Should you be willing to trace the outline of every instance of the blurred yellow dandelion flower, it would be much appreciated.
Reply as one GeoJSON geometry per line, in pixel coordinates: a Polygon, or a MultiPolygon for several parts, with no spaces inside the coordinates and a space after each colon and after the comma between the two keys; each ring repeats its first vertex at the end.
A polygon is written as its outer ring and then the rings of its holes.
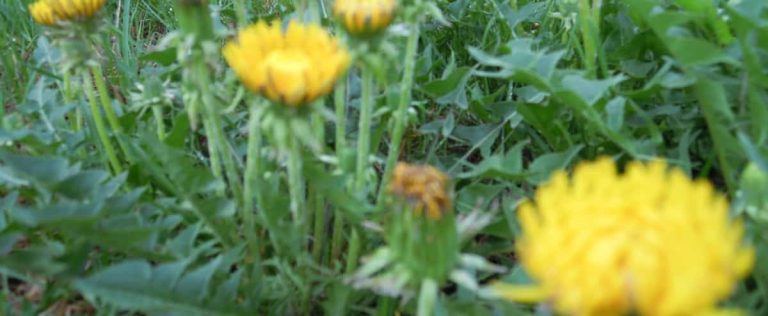
{"type": "Polygon", "coordinates": [[[538,189],[533,200],[523,203],[519,210],[519,220],[522,227],[522,236],[517,246],[522,265],[538,284],[529,286],[497,284],[493,287],[497,294],[510,300],[531,302],[549,300],[559,313],[571,315],[619,315],[633,313],[644,315],[700,315],[725,311],[716,309],[716,304],[730,294],[737,281],[750,272],[754,259],[754,249],[743,244],[743,228],[741,223],[729,221],[728,202],[705,181],[691,181],[680,169],[669,169],[666,163],[659,161],[646,164],[635,162],[629,164],[625,173],[619,176],[612,159],[604,158],[595,162],[580,164],[570,179],[564,171],[556,172],[549,182],[538,189]]]}
{"type": "Polygon", "coordinates": [[[344,27],[350,34],[357,35],[370,35],[381,31],[387,27],[391,22],[395,11],[397,7],[397,0],[336,0],[333,9],[334,14],[341,22],[344,27]]]}
{"type": "Polygon", "coordinates": [[[39,0],[29,6],[30,12],[34,20],[38,23],[45,25],[54,25],[57,21],[74,20],[84,18],[89,18],[95,15],[98,11],[106,2],[106,0],[39,0]]]}
{"type": "Polygon", "coordinates": [[[405,199],[414,205],[416,212],[420,214],[425,212],[430,219],[440,219],[443,213],[450,210],[452,206],[452,200],[448,189],[449,181],[448,176],[432,166],[426,165],[413,165],[400,162],[395,168],[392,179],[389,185],[389,191],[394,194],[405,199]]]}
{"type": "Polygon", "coordinates": [[[223,54],[227,62],[247,88],[259,93],[272,100],[290,106],[298,106],[310,103],[331,91],[336,81],[346,70],[350,62],[348,53],[337,40],[316,24],[302,24],[292,20],[284,31],[279,22],[269,25],[263,21],[241,30],[235,39],[224,46],[223,54]]]}
{"type": "Polygon", "coordinates": [[[49,26],[53,25],[57,22],[57,18],[53,10],[47,1],[42,0],[33,3],[29,5],[30,14],[35,22],[39,24],[49,26]]]}

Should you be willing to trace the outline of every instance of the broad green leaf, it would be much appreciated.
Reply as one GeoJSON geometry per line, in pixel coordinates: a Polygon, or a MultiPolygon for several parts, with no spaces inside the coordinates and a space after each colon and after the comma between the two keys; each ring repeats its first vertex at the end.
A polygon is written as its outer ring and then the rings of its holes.
{"type": "Polygon", "coordinates": [[[511,180],[519,180],[525,177],[523,170],[522,151],[529,142],[524,140],[511,148],[503,155],[495,155],[485,159],[469,171],[456,175],[457,178],[461,179],[482,177],[480,178],[492,178],[497,179],[499,178],[511,180]]]}
{"type": "Polygon", "coordinates": [[[689,67],[698,66],[705,66],[717,63],[726,63],[738,65],[738,61],[727,55],[724,51],[714,44],[701,39],[690,37],[668,37],[666,43],[673,54],[682,64],[689,67]]]}
{"type": "Polygon", "coordinates": [[[201,301],[208,296],[211,279],[214,273],[218,268],[222,260],[222,256],[218,256],[206,264],[194,270],[189,272],[180,279],[175,288],[175,292],[184,297],[192,298],[196,300],[201,301]]]}
{"type": "Polygon", "coordinates": [[[576,146],[566,151],[558,153],[551,153],[543,155],[537,158],[528,168],[530,175],[527,179],[527,181],[533,184],[539,184],[547,180],[552,172],[566,168],[576,158],[578,154],[583,148],[583,146],[576,146]]]}
{"type": "Polygon", "coordinates": [[[91,170],[78,173],[71,176],[58,183],[55,188],[56,192],[72,199],[84,199],[90,196],[106,179],[109,175],[107,172],[99,170],[91,170]]]}
{"type": "Polygon", "coordinates": [[[456,105],[462,109],[468,109],[468,102],[466,92],[466,85],[472,73],[472,68],[468,67],[461,67],[456,69],[443,79],[433,81],[424,85],[424,90],[436,100],[438,104],[451,104],[456,105]]]}

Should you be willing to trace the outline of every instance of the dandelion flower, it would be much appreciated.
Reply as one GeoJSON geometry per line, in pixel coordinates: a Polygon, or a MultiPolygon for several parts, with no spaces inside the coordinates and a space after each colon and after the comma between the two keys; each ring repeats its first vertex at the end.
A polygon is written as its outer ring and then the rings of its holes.
{"type": "Polygon", "coordinates": [[[344,27],[350,34],[357,35],[368,35],[377,33],[385,29],[391,22],[398,3],[396,0],[336,0],[333,9],[334,14],[341,22],[344,27]]]}
{"type": "Polygon", "coordinates": [[[37,23],[45,25],[53,25],[59,21],[77,20],[77,19],[93,17],[106,2],[106,0],[40,0],[30,5],[29,9],[33,18],[37,23]]]}
{"type": "Polygon", "coordinates": [[[299,106],[310,103],[331,91],[336,81],[346,70],[349,64],[349,55],[339,42],[318,25],[312,24],[302,24],[293,20],[284,31],[278,22],[270,25],[262,21],[240,31],[236,39],[225,45],[223,55],[228,63],[247,88],[259,93],[273,101],[290,106],[299,106]]]}
{"type": "Polygon", "coordinates": [[[53,25],[57,22],[57,18],[53,10],[47,1],[38,1],[29,5],[30,14],[35,22],[39,24],[49,26],[53,25]]]}
{"type": "Polygon", "coordinates": [[[448,177],[443,173],[434,167],[427,165],[413,165],[400,162],[395,168],[393,176],[389,186],[389,191],[405,199],[414,205],[416,211],[420,214],[425,212],[430,219],[439,219],[445,211],[451,210],[452,202],[448,189],[448,177]]]}
{"type": "Polygon", "coordinates": [[[497,284],[493,287],[499,296],[518,301],[549,301],[557,312],[570,315],[619,315],[633,313],[644,315],[700,315],[717,311],[716,304],[730,294],[738,280],[748,274],[754,261],[754,249],[743,244],[743,226],[728,219],[728,202],[705,181],[692,181],[679,169],[670,169],[664,162],[658,161],[647,164],[636,162],[630,164],[623,175],[618,174],[612,160],[604,158],[577,167],[571,178],[561,171],[554,174],[550,182],[538,189],[533,200],[523,203],[519,210],[519,220],[522,227],[522,236],[517,246],[522,265],[538,284],[527,286],[497,284]]]}

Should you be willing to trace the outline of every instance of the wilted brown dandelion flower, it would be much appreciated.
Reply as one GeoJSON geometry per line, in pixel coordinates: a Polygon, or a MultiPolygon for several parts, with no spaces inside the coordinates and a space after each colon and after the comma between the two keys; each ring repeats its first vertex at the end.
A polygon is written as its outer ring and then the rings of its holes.
{"type": "Polygon", "coordinates": [[[430,219],[439,219],[443,214],[452,208],[452,200],[449,190],[449,179],[447,175],[432,166],[426,165],[414,165],[401,162],[395,168],[392,180],[388,188],[391,193],[403,198],[414,206],[415,211],[420,214],[425,212],[430,219]]]}

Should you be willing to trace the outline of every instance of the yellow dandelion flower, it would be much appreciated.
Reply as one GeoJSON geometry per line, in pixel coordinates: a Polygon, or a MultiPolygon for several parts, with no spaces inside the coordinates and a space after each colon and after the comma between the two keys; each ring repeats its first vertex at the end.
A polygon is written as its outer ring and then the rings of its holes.
{"type": "Polygon", "coordinates": [[[33,18],[37,22],[44,25],[52,25],[59,21],[73,20],[93,17],[106,2],[106,0],[39,0],[30,6],[30,11],[33,18]]]}
{"type": "Polygon", "coordinates": [[[496,284],[494,288],[499,295],[511,300],[531,302],[549,300],[559,313],[571,315],[619,315],[633,313],[644,315],[701,315],[726,311],[716,309],[716,304],[730,294],[738,280],[748,274],[754,261],[754,249],[743,244],[743,228],[741,223],[729,221],[728,202],[705,181],[691,181],[681,170],[668,168],[666,163],[658,161],[647,164],[636,162],[629,164],[624,175],[619,175],[612,160],[605,158],[577,166],[572,178],[562,171],[554,174],[550,182],[537,190],[533,200],[523,203],[518,211],[523,234],[517,245],[522,265],[538,284],[530,286],[496,284]]]}
{"type": "Polygon", "coordinates": [[[48,0],[55,13],[63,20],[71,20],[84,17],[93,17],[99,9],[103,7],[107,0],[48,0]]]}
{"type": "Polygon", "coordinates": [[[331,91],[336,81],[346,70],[349,64],[349,55],[337,40],[316,24],[302,24],[293,20],[284,31],[278,22],[268,26],[263,20],[256,24],[241,30],[235,39],[227,44],[222,51],[225,59],[246,87],[261,94],[274,101],[290,106],[298,106],[309,103],[331,91]]]}
{"type": "Polygon", "coordinates": [[[450,194],[448,190],[449,181],[448,176],[432,166],[426,165],[413,165],[401,162],[396,165],[393,176],[388,188],[390,192],[405,199],[414,205],[416,211],[420,214],[425,212],[430,219],[440,219],[443,213],[450,210],[452,206],[452,202],[450,194]]]}
{"type": "Polygon", "coordinates": [[[377,33],[385,29],[391,22],[395,11],[397,7],[397,0],[336,0],[333,9],[334,14],[341,22],[344,27],[350,34],[357,35],[368,35],[377,33]]]}
{"type": "Polygon", "coordinates": [[[42,0],[33,3],[29,5],[30,14],[35,22],[39,24],[44,25],[50,26],[55,24],[58,20],[53,10],[47,1],[42,0]]]}

